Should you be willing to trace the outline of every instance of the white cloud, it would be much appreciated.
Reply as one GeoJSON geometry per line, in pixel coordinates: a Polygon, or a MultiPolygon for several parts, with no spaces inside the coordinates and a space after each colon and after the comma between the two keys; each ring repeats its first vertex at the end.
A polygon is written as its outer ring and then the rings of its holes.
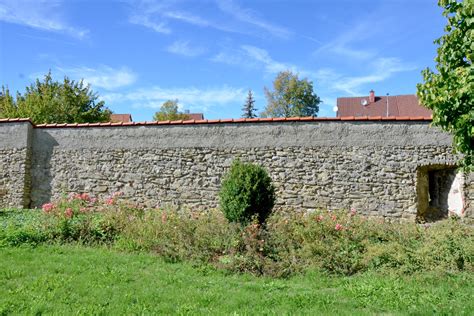
{"type": "Polygon", "coordinates": [[[220,52],[211,58],[210,60],[214,62],[226,64],[236,66],[250,67],[254,65],[247,60],[245,58],[241,51],[232,51],[226,50],[228,51],[224,51],[220,52]]]}
{"type": "Polygon", "coordinates": [[[249,68],[263,68],[264,72],[268,74],[275,74],[282,71],[290,70],[303,76],[308,76],[312,73],[291,63],[280,62],[273,59],[267,51],[261,48],[249,45],[243,45],[238,49],[222,51],[210,59],[211,61],[249,68]]]}
{"type": "Polygon", "coordinates": [[[376,59],[368,65],[369,73],[359,76],[352,76],[340,77],[332,86],[334,89],[346,92],[351,95],[360,95],[360,89],[365,85],[380,82],[392,77],[395,73],[408,71],[412,71],[418,69],[415,66],[403,63],[399,58],[385,58],[381,57],[376,59]]]}
{"type": "Polygon", "coordinates": [[[165,34],[169,34],[171,33],[171,29],[169,28],[165,22],[159,22],[159,23],[152,21],[150,16],[144,15],[134,15],[130,17],[129,22],[133,24],[140,25],[151,29],[156,32],[165,34]]]}
{"type": "Polygon", "coordinates": [[[248,34],[240,28],[234,27],[230,27],[221,22],[222,23],[217,23],[203,18],[194,14],[181,10],[174,10],[170,11],[162,10],[161,15],[165,18],[171,19],[186,23],[197,26],[202,27],[212,28],[218,30],[231,33],[235,33],[248,34]]]}
{"type": "Polygon", "coordinates": [[[230,15],[236,19],[242,22],[249,24],[265,31],[269,33],[274,36],[284,38],[288,38],[292,35],[291,31],[283,27],[275,25],[262,19],[257,16],[256,12],[253,12],[252,10],[240,7],[238,4],[231,0],[217,0],[217,4],[220,10],[230,15]]]}
{"type": "Polygon", "coordinates": [[[266,50],[254,46],[245,45],[241,46],[241,47],[248,57],[264,65],[265,70],[267,73],[274,74],[289,69],[298,72],[298,70],[296,66],[289,64],[278,62],[272,59],[270,55],[266,50]]]}
{"type": "Polygon", "coordinates": [[[377,54],[373,51],[368,49],[370,39],[379,28],[376,22],[371,20],[370,23],[364,21],[350,27],[346,28],[346,31],[337,36],[332,40],[315,51],[315,55],[322,54],[335,54],[353,60],[366,60],[372,58],[377,54]],[[358,48],[354,48],[355,45],[358,48]]]}
{"type": "Polygon", "coordinates": [[[35,1],[3,0],[0,4],[0,21],[22,25],[41,30],[66,34],[81,39],[87,35],[88,30],[70,26],[61,15],[61,1],[49,1],[39,0],[35,1]]]}
{"type": "Polygon", "coordinates": [[[223,87],[205,88],[188,87],[182,88],[165,88],[157,86],[149,88],[139,89],[125,93],[114,93],[104,94],[102,98],[108,102],[113,102],[119,100],[132,102],[133,106],[139,108],[147,108],[158,109],[167,100],[174,99],[178,99],[181,109],[185,108],[195,111],[206,111],[210,108],[215,106],[220,107],[228,105],[238,101],[245,100],[247,90],[243,88],[237,88],[224,85],[223,87]]]}
{"type": "Polygon", "coordinates": [[[201,27],[211,28],[225,32],[234,33],[258,35],[255,29],[262,30],[274,36],[284,38],[288,38],[292,33],[288,29],[272,24],[257,17],[256,13],[248,9],[242,8],[232,1],[215,1],[221,13],[222,12],[226,14],[221,17],[217,17],[218,21],[213,21],[179,7],[180,1],[161,1],[135,0],[133,11],[129,19],[131,23],[138,24],[152,29],[159,33],[168,34],[172,32],[167,23],[171,20],[177,21],[201,27]],[[246,29],[245,25],[253,28],[252,30],[246,29]],[[231,15],[231,20],[227,15],[231,15]]]}
{"type": "Polygon", "coordinates": [[[163,13],[163,16],[173,19],[178,20],[195,25],[205,27],[209,26],[212,24],[210,22],[196,15],[191,14],[187,12],[181,11],[169,11],[163,13]]]}
{"type": "Polygon", "coordinates": [[[171,53],[180,55],[188,57],[193,57],[201,55],[207,51],[204,47],[197,47],[199,46],[194,47],[190,46],[190,45],[189,41],[176,41],[166,48],[167,51],[171,53]]]}
{"type": "Polygon", "coordinates": [[[132,71],[125,67],[122,67],[117,69],[107,66],[101,66],[97,68],[82,67],[66,68],[57,67],[58,70],[69,77],[79,80],[84,78],[84,82],[91,84],[92,88],[103,88],[107,90],[112,90],[124,87],[132,84],[136,81],[137,77],[132,71]]]}

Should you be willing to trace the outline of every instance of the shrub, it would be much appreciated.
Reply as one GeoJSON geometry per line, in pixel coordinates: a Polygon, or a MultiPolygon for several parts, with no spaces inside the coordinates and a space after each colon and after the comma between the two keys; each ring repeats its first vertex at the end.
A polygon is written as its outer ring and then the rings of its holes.
{"type": "Polygon", "coordinates": [[[232,222],[239,222],[245,224],[250,223],[255,216],[259,222],[263,223],[271,213],[275,200],[275,189],[267,172],[263,167],[249,163],[244,163],[237,160],[233,162],[228,174],[224,178],[220,192],[220,202],[221,208],[226,218],[232,222]]]}

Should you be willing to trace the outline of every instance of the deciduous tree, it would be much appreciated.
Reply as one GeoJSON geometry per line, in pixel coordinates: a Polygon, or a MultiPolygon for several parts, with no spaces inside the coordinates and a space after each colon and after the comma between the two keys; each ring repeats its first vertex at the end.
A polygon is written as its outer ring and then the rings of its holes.
{"type": "Polygon", "coordinates": [[[264,112],[260,115],[264,117],[282,117],[305,116],[316,116],[319,110],[320,99],[313,91],[313,83],[306,78],[302,79],[299,79],[297,74],[294,74],[290,71],[284,71],[279,73],[273,83],[273,91],[271,91],[265,87],[265,93],[267,100],[267,105],[264,112]]]}
{"type": "Polygon", "coordinates": [[[9,89],[2,86],[2,90],[0,93],[0,117],[3,118],[10,118],[19,117],[17,116],[16,115],[16,106],[14,98],[10,95],[9,89]]]}
{"type": "Polygon", "coordinates": [[[162,104],[159,111],[155,113],[153,118],[155,121],[178,120],[185,120],[189,118],[190,117],[186,114],[182,113],[178,111],[178,100],[176,99],[174,100],[168,100],[162,104]]]}
{"type": "Polygon", "coordinates": [[[428,68],[422,72],[424,82],[417,85],[418,95],[422,104],[433,110],[433,124],[441,127],[445,130],[452,133],[454,137],[454,148],[465,155],[462,164],[466,169],[474,170],[474,69],[473,65],[474,55],[474,0],[463,1],[451,0],[439,0],[438,5],[444,8],[443,15],[447,18],[446,33],[434,42],[439,45],[435,59],[437,73],[428,68]]]}
{"type": "Polygon", "coordinates": [[[50,72],[47,73],[42,82],[38,79],[26,89],[24,95],[17,93],[16,100],[13,100],[8,90],[2,87],[2,96],[0,100],[0,117],[6,118],[29,117],[34,124],[47,123],[71,123],[104,122],[109,121],[110,117],[111,111],[106,108],[103,101],[98,101],[98,95],[91,90],[90,85],[84,84],[83,80],[77,82],[65,76],[62,82],[54,81],[50,72]]]}

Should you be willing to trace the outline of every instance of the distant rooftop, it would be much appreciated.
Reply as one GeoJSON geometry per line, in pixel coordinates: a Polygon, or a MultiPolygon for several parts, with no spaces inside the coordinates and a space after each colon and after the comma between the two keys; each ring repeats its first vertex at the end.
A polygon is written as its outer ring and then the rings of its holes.
{"type": "Polygon", "coordinates": [[[204,116],[203,113],[185,113],[189,118],[189,120],[204,120],[204,116]]]}
{"type": "Polygon", "coordinates": [[[367,116],[375,116],[414,117],[418,116],[429,117],[432,115],[432,111],[422,106],[419,101],[416,95],[407,95],[383,96],[376,96],[374,90],[370,91],[368,96],[352,97],[341,97],[337,99],[337,117],[356,116],[354,117],[367,116]]]}
{"type": "Polygon", "coordinates": [[[111,114],[110,121],[110,122],[114,123],[123,122],[133,122],[131,114],[111,114]]]}

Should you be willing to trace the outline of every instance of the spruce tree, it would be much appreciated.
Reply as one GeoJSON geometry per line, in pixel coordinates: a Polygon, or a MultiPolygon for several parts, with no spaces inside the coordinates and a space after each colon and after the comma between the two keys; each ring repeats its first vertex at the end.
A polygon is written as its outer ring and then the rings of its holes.
{"type": "Polygon", "coordinates": [[[257,117],[256,113],[256,109],[254,105],[255,104],[255,100],[253,97],[252,91],[253,90],[249,89],[247,98],[242,110],[243,111],[242,118],[253,118],[257,117]]]}

